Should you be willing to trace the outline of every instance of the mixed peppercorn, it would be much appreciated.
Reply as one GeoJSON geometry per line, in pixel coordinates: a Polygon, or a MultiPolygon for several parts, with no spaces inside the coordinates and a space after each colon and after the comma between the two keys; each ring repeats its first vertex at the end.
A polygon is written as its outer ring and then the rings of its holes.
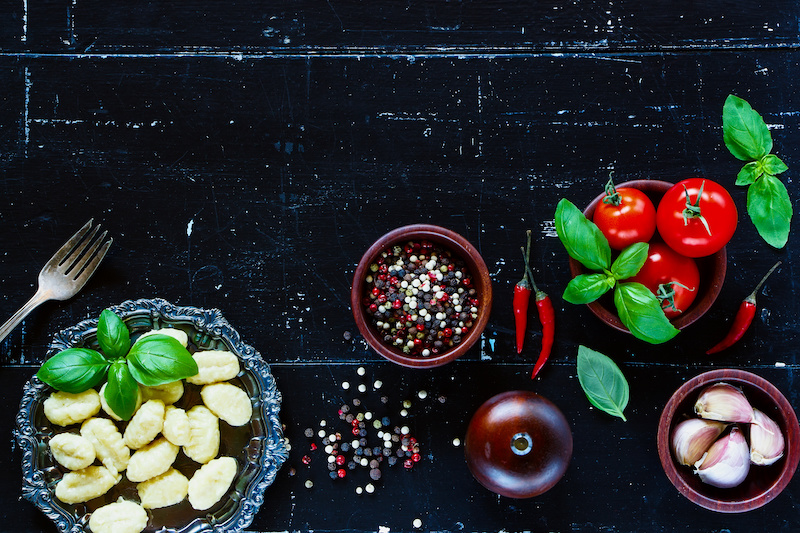
{"type": "Polygon", "coordinates": [[[459,344],[473,326],[479,314],[480,302],[469,271],[461,259],[444,249],[427,240],[407,242],[403,245],[396,245],[382,252],[374,263],[370,265],[370,271],[365,280],[368,295],[362,302],[371,318],[372,325],[382,334],[384,342],[408,355],[426,357],[438,354],[459,344]]]}

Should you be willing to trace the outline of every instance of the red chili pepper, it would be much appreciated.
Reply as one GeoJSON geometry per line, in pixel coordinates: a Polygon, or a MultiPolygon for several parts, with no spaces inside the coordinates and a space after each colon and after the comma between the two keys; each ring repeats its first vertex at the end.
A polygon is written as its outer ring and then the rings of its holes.
{"type": "Polygon", "coordinates": [[[542,326],[542,344],[540,353],[531,375],[531,379],[534,379],[549,358],[554,340],[555,326],[555,312],[550,297],[536,286],[532,272],[529,265],[530,245],[530,229],[527,233],[528,242],[527,249],[522,249],[525,266],[525,277],[515,287],[514,311],[517,316],[517,342],[518,354],[521,350],[522,342],[524,338],[524,328],[527,318],[528,303],[531,293],[535,293],[535,298],[539,319],[542,326]],[[520,328],[520,320],[518,310],[524,308],[525,312],[522,321],[524,327],[520,328]],[[524,297],[524,306],[517,307],[518,295],[521,302],[524,297]]]}
{"type": "MultiPolygon", "coordinates": [[[[518,354],[522,352],[523,345],[526,331],[529,302],[532,291],[530,284],[528,280],[527,272],[524,272],[522,280],[517,283],[514,288],[513,303],[513,309],[515,318],[516,334],[516,348],[518,354]]],[[[527,252],[523,249],[523,254],[529,254],[530,246],[531,232],[527,231],[527,252]]],[[[524,255],[525,260],[527,261],[527,255],[524,255]]]]}
{"type": "Polygon", "coordinates": [[[779,261],[771,268],[758,284],[752,293],[745,298],[741,304],[733,321],[731,328],[725,338],[706,352],[706,354],[713,354],[721,351],[731,346],[742,338],[752,322],[756,311],[756,296],[764,283],[771,274],[782,263],[779,261]]]}

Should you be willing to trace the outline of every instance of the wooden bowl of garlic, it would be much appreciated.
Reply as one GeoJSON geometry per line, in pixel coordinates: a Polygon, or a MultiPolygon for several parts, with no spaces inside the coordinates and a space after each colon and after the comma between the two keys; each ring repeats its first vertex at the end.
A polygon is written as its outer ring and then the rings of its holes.
{"type": "Polygon", "coordinates": [[[718,512],[735,513],[756,509],[773,500],[791,481],[800,460],[800,429],[795,412],[783,394],[764,378],[745,371],[734,369],[721,369],[704,373],[688,381],[673,394],[663,410],[658,426],[657,443],[660,461],[669,479],[681,494],[699,506],[718,512]]]}

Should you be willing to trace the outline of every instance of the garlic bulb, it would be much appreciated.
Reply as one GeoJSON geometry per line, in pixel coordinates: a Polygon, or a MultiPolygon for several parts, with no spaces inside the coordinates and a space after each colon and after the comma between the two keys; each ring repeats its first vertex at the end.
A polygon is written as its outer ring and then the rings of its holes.
{"type": "Polygon", "coordinates": [[[760,465],[768,465],[772,464],[782,457],[784,452],[785,443],[783,435],[777,423],[762,412],[756,409],[754,409],[755,419],[750,428],[750,459],[753,464],[760,465]]]}
{"type": "Polygon", "coordinates": [[[732,488],[742,483],[747,476],[750,466],[750,450],[742,433],[737,427],[733,427],[729,434],[716,441],[696,465],[695,471],[703,482],[721,488],[732,488]]]}
{"type": "Polygon", "coordinates": [[[702,418],[725,422],[752,423],[754,419],[753,409],[741,390],[727,383],[718,383],[706,388],[700,395],[694,407],[694,412],[702,418]]]}
{"type": "Polygon", "coordinates": [[[672,435],[672,448],[677,460],[680,464],[692,466],[696,463],[725,429],[726,423],[701,419],[687,419],[676,426],[672,435]]]}

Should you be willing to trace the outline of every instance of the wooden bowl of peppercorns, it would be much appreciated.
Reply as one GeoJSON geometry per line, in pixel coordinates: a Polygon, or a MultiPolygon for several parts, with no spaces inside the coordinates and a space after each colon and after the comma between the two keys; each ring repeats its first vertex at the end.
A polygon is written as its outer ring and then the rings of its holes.
{"type": "Polygon", "coordinates": [[[426,368],[440,366],[460,357],[472,347],[481,335],[488,321],[492,300],[491,280],[482,257],[467,240],[455,232],[435,225],[419,224],[396,228],[378,239],[363,255],[354,274],[351,295],[351,307],[358,329],[371,348],[390,361],[412,368],[426,368]]]}

